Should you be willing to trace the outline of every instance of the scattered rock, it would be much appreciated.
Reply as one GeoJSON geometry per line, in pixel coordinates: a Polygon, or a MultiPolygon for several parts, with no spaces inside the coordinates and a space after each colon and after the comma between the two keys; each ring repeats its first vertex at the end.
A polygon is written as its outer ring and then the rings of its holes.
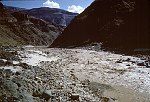
{"type": "Polygon", "coordinates": [[[116,63],[123,63],[121,62],[123,61],[120,60],[116,61],[116,63]]]}
{"type": "Polygon", "coordinates": [[[48,101],[49,99],[53,97],[52,95],[52,91],[50,90],[45,90],[42,95],[42,99],[43,98],[48,101]]]}
{"type": "Polygon", "coordinates": [[[2,96],[0,96],[0,102],[17,102],[19,99],[16,97],[7,97],[4,95],[2,96]]]}
{"type": "Polygon", "coordinates": [[[0,60],[0,66],[4,66],[5,64],[6,63],[2,60],[0,60]]]}
{"type": "Polygon", "coordinates": [[[110,99],[106,97],[101,97],[101,102],[109,102],[110,99]]]}
{"type": "Polygon", "coordinates": [[[37,97],[41,98],[42,97],[42,93],[40,91],[36,90],[37,91],[34,91],[32,95],[33,97],[37,97]]]}
{"type": "Polygon", "coordinates": [[[5,62],[5,66],[9,66],[13,65],[13,62],[9,60],[5,62]]]}
{"type": "Polygon", "coordinates": [[[8,60],[19,60],[19,57],[16,55],[18,55],[17,51],[11,51],[13,52],[7,51],[0,51],[0,58],[8,60]]]}
{"type": "Polygon", "coordinates": [[[20,75],[20,72],[16,72],[15,74],[16,76],[20,75]]]}
{"type": "Polygon", "coordinates": [[[29,69],[31,67],[26,63],[20,63],[16,65],[19,66],[20,66],[25,69],[29,69]]]}
{"type": "Polygon", "coordinates": [[[11,71],[10,69],[5,69],[5,76],[9,78],[10,77],[12,72],[11,71]]]}
{"type": "Polygon", "coordinates": [[[146,62],[138,62],[137,65],[140,66],[146,66],[145,63],[146,62]]]}
{"type": "Polygon", "coordinates": [[[73,95],[72,93],[70,97],[71,99],[72,100],[79,100],[79,94],[78,94],[73,93],[73,95]]]}
{"type": "Polygon", "coordinates": [[[146,60],[145,63],[147,68],[150,68],[150,61],[146,60]]]}
{"type": "Polygon", "coordinates": [[[131,59],[132,58],[128,58],[124,61],[130,61],[131,59]]]}

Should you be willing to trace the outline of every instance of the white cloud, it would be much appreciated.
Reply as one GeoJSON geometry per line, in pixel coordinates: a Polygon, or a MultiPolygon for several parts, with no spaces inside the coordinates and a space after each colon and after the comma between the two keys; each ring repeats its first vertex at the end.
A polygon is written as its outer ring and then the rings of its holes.
{"type": "Polygon", "coordinates": [[[44,8],[45,7],[54,8],[60,8],[60,5],[56,2],[49,0],[47,0],[47,1],[43,3],[44,8]]]}
{"type": "Polygon", "coordinates": [[[84,8],[80,6],[72,5],[73,6],[68,6],[68,10],[69,12],[80,13],[84,11],[84,8]]]}

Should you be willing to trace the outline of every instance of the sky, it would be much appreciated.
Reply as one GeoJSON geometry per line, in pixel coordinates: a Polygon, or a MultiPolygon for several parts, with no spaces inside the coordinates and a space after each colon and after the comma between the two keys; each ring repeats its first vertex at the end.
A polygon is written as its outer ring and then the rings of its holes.
{"type": "Polygon", "coordinates": [[[2,0],[2,3],[5,5],[17,7],[25,8],[29,9],[34,8],[44,7],[57,8],[63,9],[71,12],[80,13],[94,1],[95,0],[2,0]]]}

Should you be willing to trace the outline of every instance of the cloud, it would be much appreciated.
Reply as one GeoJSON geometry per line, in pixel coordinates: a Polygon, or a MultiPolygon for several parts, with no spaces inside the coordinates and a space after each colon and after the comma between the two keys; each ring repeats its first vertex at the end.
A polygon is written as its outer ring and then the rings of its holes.
{"type": "Polygon", "coordinates": [[[43,3],[44,8],[45,7],[54,8],[60,8],[60,5],[56,2],[49,0],[47,0],[47,1],[43,3]]]}
{"type": "Polygon", "coordinates": [[[69,12],[80,13],[84,11],[84,8],[80,6],[72,5],[73,6],[68,6],[68,10],[69,12]]]}

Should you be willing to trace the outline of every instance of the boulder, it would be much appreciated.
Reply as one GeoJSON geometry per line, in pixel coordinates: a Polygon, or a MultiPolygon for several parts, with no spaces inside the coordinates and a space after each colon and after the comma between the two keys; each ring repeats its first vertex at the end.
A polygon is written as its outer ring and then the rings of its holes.
{"type": "Polygon", "coordinates": [[[52,91],[50,90],[45,90],[42,95],[42,99],[43,98],[48,101],[49,99],[53,97],[52,95],[52,91]]]}
{"type": "Polygon", "coordinates": [[[73,100],[79,100],[79,94],[72,93],[70,97],[72,101],[73,100]]]}
{"type": "Polygon", "coordinates": [[[138,62],[137,65],[140,66],[146,66],[145,62],[138,62]]]}
{"type": "Polygon", "coordinates": [[[29,69],[31,67],[26,63],[21,63],[17,64],[17,65],[25,69],[29,69]]]}
{"type": "Polygon", "coordinates": [[[12,66],[13,64],[13,62],[9,60],[5,62],[5,66],[12,66]]]}
{"type": "Polygon", "coordinates": [[[5,64],[6,63],[2,60],[0,60],[0,66],[4,66],[5,64]]]}

